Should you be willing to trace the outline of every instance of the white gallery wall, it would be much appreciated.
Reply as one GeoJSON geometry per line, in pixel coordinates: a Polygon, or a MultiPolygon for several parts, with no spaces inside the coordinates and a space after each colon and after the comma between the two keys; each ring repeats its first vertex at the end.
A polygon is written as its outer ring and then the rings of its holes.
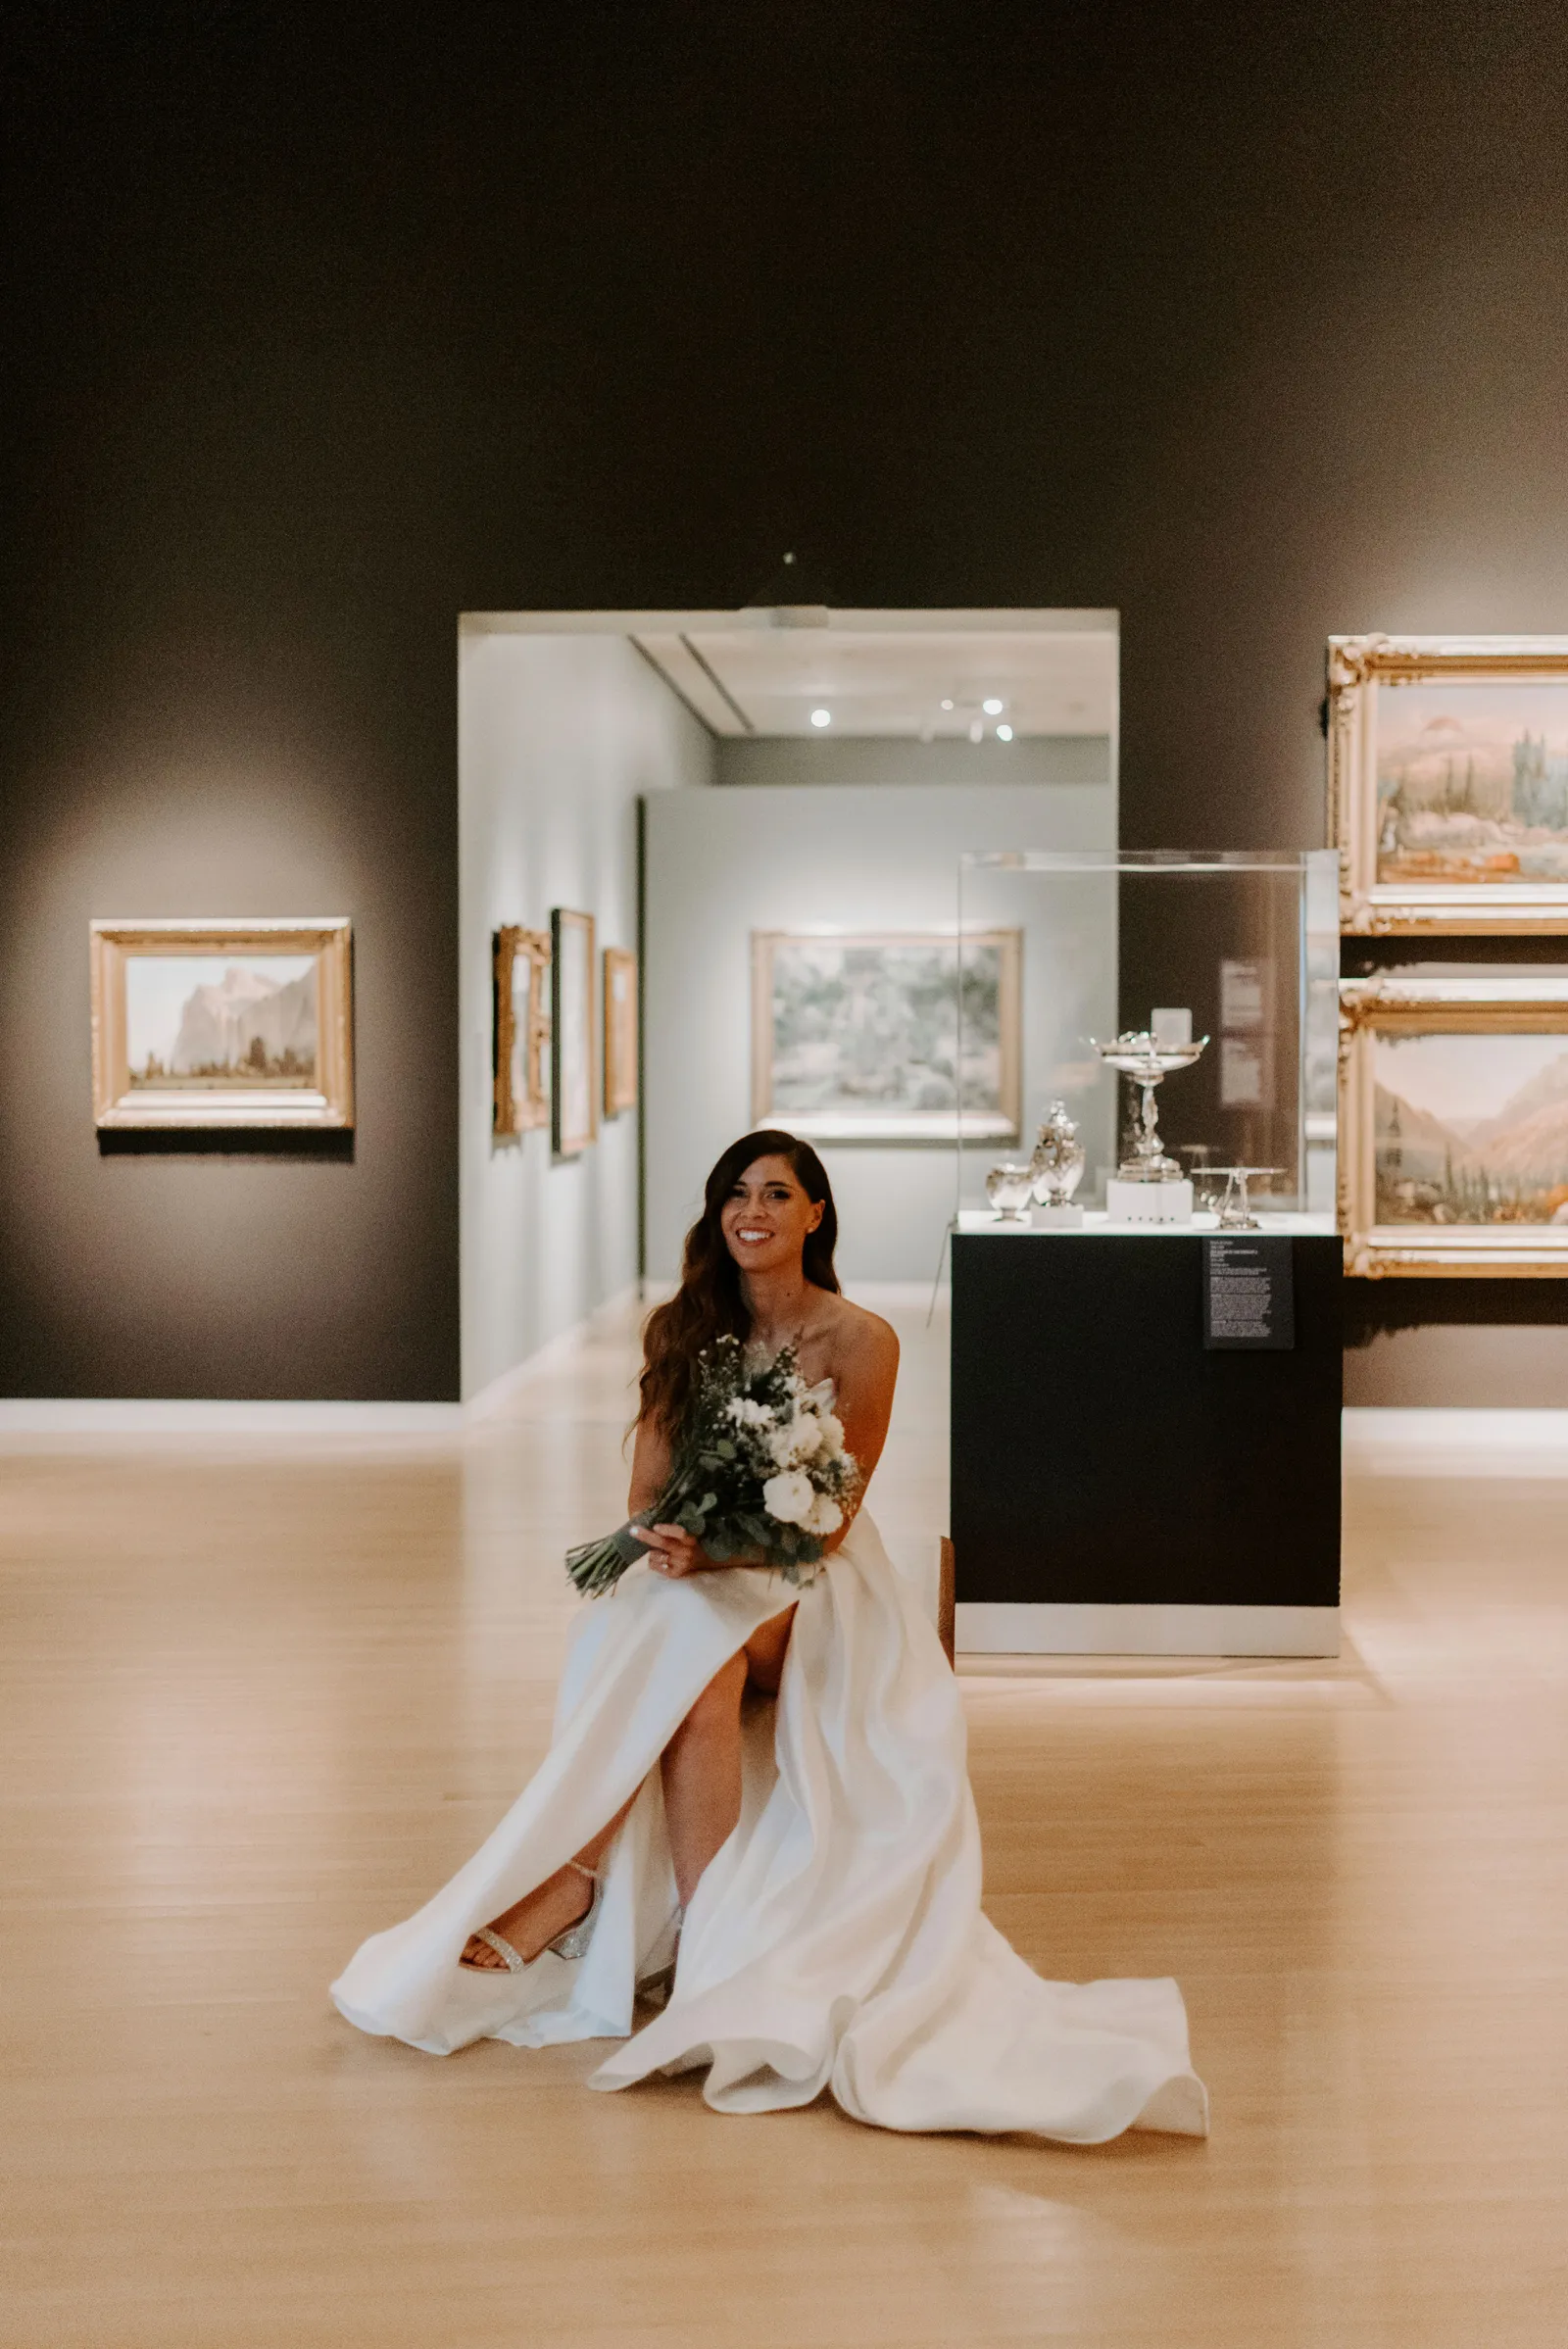
{"type": "Polygon", "coordinates": [[[588,912],[597,920],[597,948],[637,945],[637,803],[698,790],[713,778],[713,740],[623,636],[503,632],[466,621],[459,644],[462,1346],[464,1397],[470,1397],[637,1280],[638,1120],[631,1114],[601,1125],[598,1142],[574,1160],[553,1160],[548,1128],[503,1144],[492,1136],[492,935],[504,923],[546,929],[554,905],[588,912]]]}
{"type": "MultiPolygon", "coordinates": [[[[665,1280],[678,1268],[682,1235],[700,1207],[704,1176],[721,1149],[751,1126],[751,940],[753,931],[954,930],[958,857],[966,851],[1115,849],[1116,801],[1107,760],[1098,782],[832,783],[672,792],[648,804],[645,962],[648,1274],[665,1280]]],[[[841,1145],[823,1148],[844,1229],[839,1267],[851,1280],[910,1282],[934,1279],[956,1192],[952,1147],[841,1145]]],[[[1048,917],[1045,892],[1037,915],[1008,911],[1024,928],[1024,1117],[1032,1122],[1071,1038],[1116,1021],[1116,938],[1113,914],[1068,941],[1048,917]]]]}

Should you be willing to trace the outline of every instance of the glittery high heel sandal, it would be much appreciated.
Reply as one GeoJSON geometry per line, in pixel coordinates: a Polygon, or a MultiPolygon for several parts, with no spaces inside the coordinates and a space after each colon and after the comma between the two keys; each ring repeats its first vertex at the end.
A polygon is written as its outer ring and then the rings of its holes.
{"type": "MultiPolygon", "coordinates": [[[[590,1904],[583,1916],[545,1945],[548,1951],[569,1961],[580,1959],[585,1954],[591,1939],[602,1898],[603,1879],[599,1872],[571,1859],[566,1865],[588,1880],[593,1887],[590,1904]]],[[[538,1960],[524,1959],[516,1949],[490,1926],[477,1929],[469,1937],[485,1945],[501,1958],[507,1972],[520,1974],[538,1960]]],[[[498,1970],[475,1965],[465,1957],[459,1957],[460,1969],[482,1974],[498,1970]]]]}

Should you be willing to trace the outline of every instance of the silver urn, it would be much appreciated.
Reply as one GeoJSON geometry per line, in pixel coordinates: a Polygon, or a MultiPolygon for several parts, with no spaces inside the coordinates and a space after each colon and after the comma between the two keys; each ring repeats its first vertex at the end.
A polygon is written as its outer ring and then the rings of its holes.
{"type": "Polygon", "coordinates": [[[1031,1161],[1034,1199],[1043,1206],[1058,1208],[1068,1205],[1084,1172],[1085,1151],[1076,1122],[1069,1116],[1063,1100],[1053,1100],[1040,1129],[1031,1161]]]}

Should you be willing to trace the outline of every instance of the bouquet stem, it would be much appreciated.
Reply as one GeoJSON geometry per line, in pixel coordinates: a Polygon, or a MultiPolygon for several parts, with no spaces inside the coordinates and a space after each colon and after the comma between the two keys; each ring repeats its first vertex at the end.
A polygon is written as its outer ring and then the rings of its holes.
{"type": "Polygon", "coordinates": [[[613,1588],[628,1567],[648,1556],[648,1546],[638,1539],[635,1529],[658,1521],[656,1513],[647,1513],[631,1519],[614,1533],[566,1551],[565,1563],[568,1577],[580,1592],[593,1598],[613,1588]]]}

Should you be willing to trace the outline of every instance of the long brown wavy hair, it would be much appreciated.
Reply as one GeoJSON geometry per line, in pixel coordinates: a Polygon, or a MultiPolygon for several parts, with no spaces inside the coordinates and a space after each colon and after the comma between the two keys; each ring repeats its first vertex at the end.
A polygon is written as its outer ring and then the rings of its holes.
{"type": "Polygon", "coordinates": [[[674,1297],[654,1310],[645,1326],[639,1419],[649,1421],[672,1440],[679,1430],[693,1390],[697,1363],[702,1350],[722,1335],[746,1341],[752,1326],[741,1289],[739,1270],[721,1231],[721,1212],[742,1173],[760,1157],[785,1158],[809,1199],[824,1206],[821,1221],[804,1242],[803,1270],[807,1282],[836,1295],[841,1287],[833,1264],[839,1226],[827,1173],[811,1146],[782,1130],[764,1129],[741,1137],[720,1155],[706,1182],[704,1210],[685,1238],[681,1285],[674,1297]]]}

